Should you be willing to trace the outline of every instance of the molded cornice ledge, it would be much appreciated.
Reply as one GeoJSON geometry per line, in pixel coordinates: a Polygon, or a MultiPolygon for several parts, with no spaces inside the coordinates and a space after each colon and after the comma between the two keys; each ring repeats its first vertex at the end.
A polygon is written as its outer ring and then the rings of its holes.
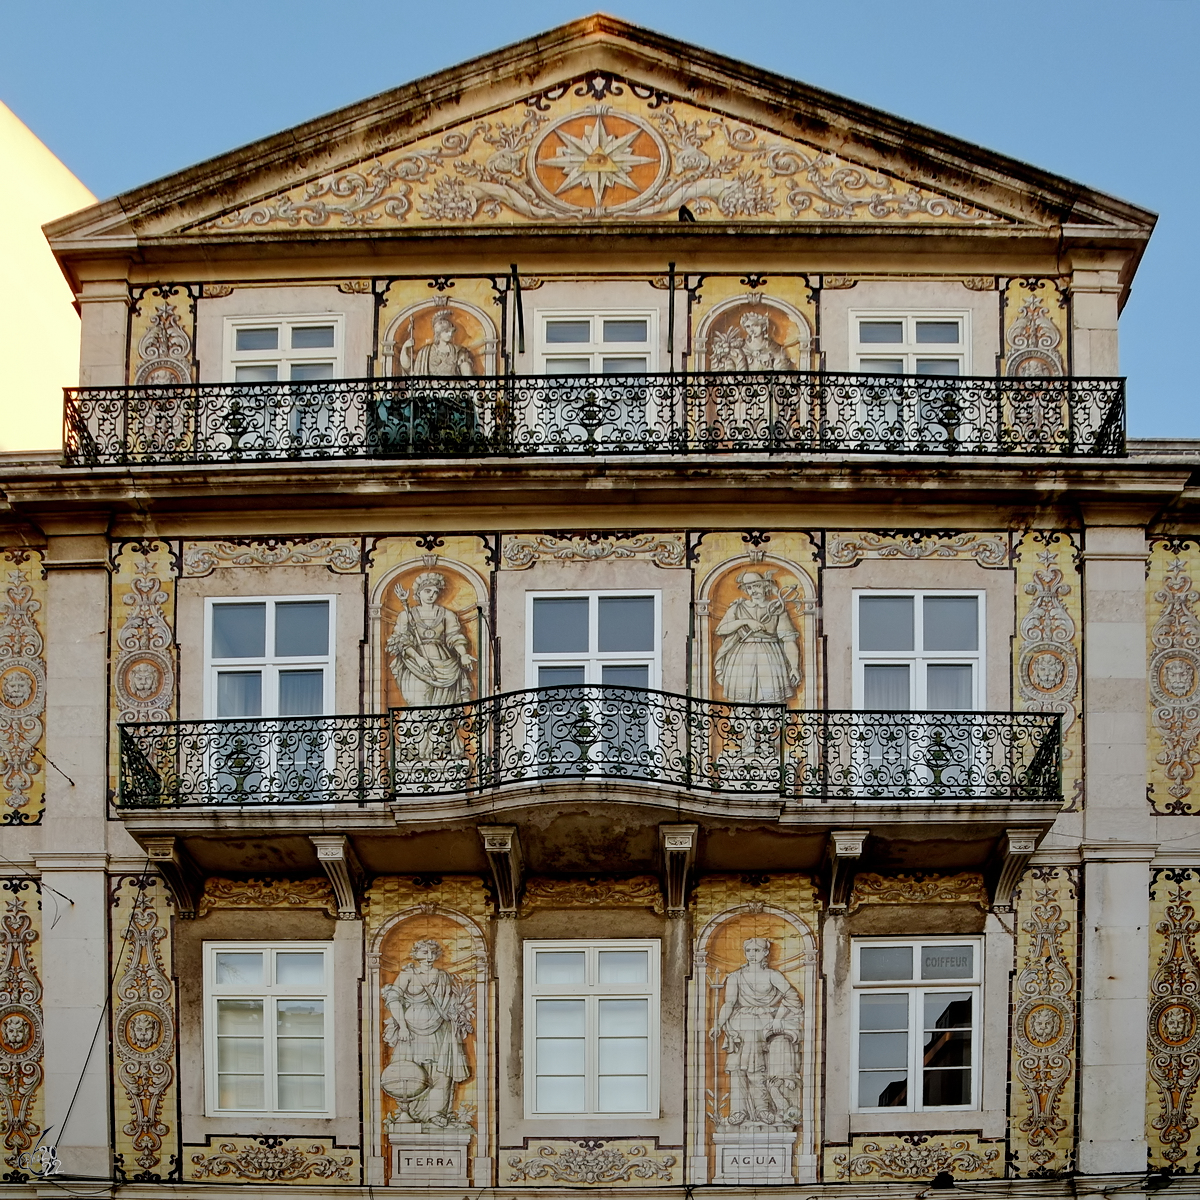
{"type": "Polygon", "coordinates": [[[1080,856],[1083,862],[1094,861],[1121,862],[1141,862],[1150,863],[1160,851],[1158,843],[1142,844],[1111,842],[1083,842],[1080,847],[1080,856]]]}

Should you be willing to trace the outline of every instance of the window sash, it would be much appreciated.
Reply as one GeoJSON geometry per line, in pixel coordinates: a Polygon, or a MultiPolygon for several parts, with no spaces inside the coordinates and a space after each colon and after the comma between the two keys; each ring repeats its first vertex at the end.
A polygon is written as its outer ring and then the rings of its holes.
{"type": "Polygon", "coordinates": [[[309,368],[328,366],[330,370],[329,378],[342,378],[344,374],[344,315],[339,313],[311,313],[303,314],[226,317],[225,322],[225,376],[227,382],[236,382],[238,367],[276,367],[276,381],[285,382],[298,378],[292,367],[309,368]],[[238,350],[237,345],[238,329],[264,329],[273,327],[278,330],[277,346],[272,348],[238,350]],[[293,330],[317,327],[333,327],[333,345],[329,347],[293,347],[293,330]]]}
{"type": "Polygon", "coordinates": [[[655,372],[658,368],[657,324],[658,312],[652,309],[612,309],[608,310],[542,310],[537,313],[537,371],[543,375],[564,375],[622,373],[636,375],[655,372]],[[644,341],[605,341],[606,323],[645,323],[646,337],[644,341]],[[549,326],[556,322],[588,322],[588,337],[586,341],[550,341],[549,326]],[[556,361],[572,364],[565,369],[556,371],[556,361]],[[616,365],[616,360],[626,363],[636,360],[630,369],[616,365]],[[615,360],[606,369],[605,359],[615,360]]]}
{"type": "Polygon", "coordinates": [[[527,592],[526,638],[527,687],[550,686],[540,683],[540,667],[582,670],[583,678],[569,681],[590,685],[605,684],[605,670],[626,667],[635,668],[646,667],[647,688],[658,689],[661,685],[661,592],[648,590],[527,592]],[[653,601],[652,649],[645,651],[599,650],[600,599],[622,597],[650,597],[653,601]],[[534,651],[535,600],[567,598],[588,600],[587,649],[578,651],[534,651]]]}
{"type": "Polygon", "coordinates": [[[970,343],[970,312],[965,310],[853,310],[849,315],[849,341],[852,372],[917,375],[967,375],[971,374],[970,343]],[[897,341],[863,340],[862,323],[878,325],[900,324],[902,337],[897,341]],[[957,325],[958,342],[942,342],[923,340],[922,332],[933,332],[932,326],[957,325]]]}

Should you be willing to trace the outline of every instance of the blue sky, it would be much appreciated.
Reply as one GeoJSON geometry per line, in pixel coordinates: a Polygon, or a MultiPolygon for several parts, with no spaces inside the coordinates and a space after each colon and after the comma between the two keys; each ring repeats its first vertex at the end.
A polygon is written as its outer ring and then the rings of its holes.
{"type": "MultiPolygon", "coordinates": [[[[1088,184],[1158,212],[1161,217],[1122,320],[1122,371],[1130,377],[1130,432],[1137,436],[1200,436],[1200,411],[1190,374],[1200,262],[1200,238],[1186,233],[1200,196],[1199,107],[1194,80],[1200,48],[1200,3],[1195,0],[1006,0],[982,5],[952,0],[759,0],[752,4],[643,0],[607,0],[606,12],[925,124],[1088,184]]],[[[145,0],[5,0],[0,9],[0,97],[96,195],[104,197],[594,10],[583,2],[447,0],[387,4],[362,0],[208,0],[169,4],[145,0]]]]}

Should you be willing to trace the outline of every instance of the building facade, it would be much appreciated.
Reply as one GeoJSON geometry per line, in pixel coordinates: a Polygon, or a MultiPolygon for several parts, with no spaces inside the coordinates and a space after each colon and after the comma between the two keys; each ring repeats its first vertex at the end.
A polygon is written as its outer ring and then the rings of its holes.
{"type": "Polygon", "coordinates": [[[265,1193],[662,1191],[802,1186],[808,1195],[955,1187],[1043,1194],[1189,1188],[1200,1159],[1193,1098],[1200,1075],[1200,782],[1200,530],[1193,444],[1126,442],[1117,319],[1155,218],[1132,205],[872,110],[598,16],[323,118],[46,227],[83,312],[81,382],[66,395],[64,451],[6,462],[0,652],[5,909],[0,957],[0,1105],[7,1197],[58,1186],[156,1196],[251,1186],[265,1193]]]}

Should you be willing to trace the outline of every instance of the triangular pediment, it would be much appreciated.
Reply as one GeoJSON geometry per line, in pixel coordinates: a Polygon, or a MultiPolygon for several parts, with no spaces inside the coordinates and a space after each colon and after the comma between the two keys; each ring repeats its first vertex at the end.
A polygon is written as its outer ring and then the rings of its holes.
{"type": "Polygon", "coordinates": [[[591,17],[330,115],[97,206],[47,229],[57,248],[164,240],[225,240],[276,235],[349,235],[535,227],[632,226],[693,220],[706,225],[1051,229],[1069,222],[1150,231],[1153,215],[1043,172],[854,103],[608,18],[591,17]]]}

